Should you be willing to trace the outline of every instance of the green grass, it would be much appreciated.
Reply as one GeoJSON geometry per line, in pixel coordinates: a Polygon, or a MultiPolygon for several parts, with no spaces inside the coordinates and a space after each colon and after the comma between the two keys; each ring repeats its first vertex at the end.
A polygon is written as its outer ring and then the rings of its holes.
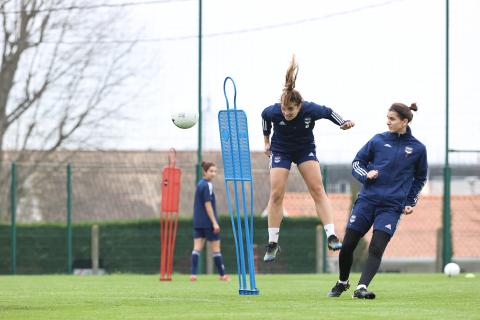
{"type": "MultiPolygon", "coordinates": [[[[327,298],[326,294],[336,281],[336,275],[303,275],[261,275],[257,278],[260,296],[238,296],[236,276],[229,283],[219,282],[216,276],[200,276],[196,283],[189,283],[187,275],[175,275],[173,282],[159,282],[157,276],[143,275],[77,276],[0,276],[0,319],[188,319],[329,319],[480,319],[479,274],[473,279],[467,279],[462,275],[450,279],[441,274],[378,274],[370,288],[377,293],[377,299],[369,301],[351,299],[352,288],[339,298],[327,298]]],[[[360,275],[354,274],[351,279],[356,281],[360,275]]]]}

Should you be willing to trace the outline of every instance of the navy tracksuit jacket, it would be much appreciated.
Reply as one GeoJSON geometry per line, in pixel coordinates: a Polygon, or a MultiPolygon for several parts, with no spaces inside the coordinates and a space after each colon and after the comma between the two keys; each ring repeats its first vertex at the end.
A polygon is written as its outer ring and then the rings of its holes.
{"type": "Polygon", "coordinates": [[[420,192],[425,183],[428,169],[426,147],[412,135],[410,127],[407,127],[407,132],[402,134],[387,132],[375,135],[367,144],[360,149],[352,163],[352,175],[363,184],[359,197],[375,205],[404,207],[405,206],[415,206],[420,192]],[[367,179],[366,176],[370,170],[378,170],[378,177],[375,179],[367,179]]]}

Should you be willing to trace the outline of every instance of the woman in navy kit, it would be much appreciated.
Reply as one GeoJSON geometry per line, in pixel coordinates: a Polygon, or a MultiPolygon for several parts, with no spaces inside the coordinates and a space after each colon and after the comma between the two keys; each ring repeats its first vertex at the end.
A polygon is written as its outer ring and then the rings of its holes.
{"type": "Polygon", "coordinates": [[[352,121],[345,121],[331,109],[311,102],[304,101],[299,92],[294,89],[298,70],[294,56],[287,71],[285,85],[280,102],[266,108],[262,113],[265,154],[270,157],[270,176],[271,190],[267,209],[268,213],[268,226],[269,240],[264,258],[265,262],[273,261],[280,251],[278,240],[283,208],[283,198],[292,161],[296,164],[306,184],[315,203],[316,211],[324,226],[328,241],[329,250],[337,250],[341,248],[341,243],[334,233],[333,214],[332,207],[323,187],[320,166],[316,156],[316,149],[313,132],[316,120],[323,119],[328,119],[344,130],[349,129],[355,125],[352,121]],[[273,125],[273,135],[270,142],[272,123],[273,125]]]}
{"type": "Polygon", "coordinates": [[[220,231],[218,220],[215,195],[213,191],[213,186],[211,182],[216,176],[216,167],[214,163],[203,161],[201,165],[203,170],[203,179],[200,180],[196,188],[194,202],[194,216],[193,220],[194,226],[194,247],[191,258],[191,274],[190,281],[197,281],[197,271],[199,255],[205,244],[205,239],[211,243],[213,258],[219,274],[222,281],[228,281],[229,277],[225,273],[220,247],[220,239],[219,235],[220,231]]]}
{"type": "Polygon", "coordinates": [[[339,280],[329,293],[329,297],[337,297],[349,288],[349,274],[353,259],[353,252],[359,241],[373,225],[373,234],[368,251],[368,257],[353,297],[361,299],[374,299],[376,294],[366,289],[378,270],[386,246],[395,232],[402,214],[408,215],[413,213],[413,208],[417,202],[418,196],[425,183],[428,169],[426,147],[412,135],[409,124],[413,117],[412,111],[418,111],[415,103],[408,107],[401,103],[394,103],[390,108],[387,115],[388,132],[375,135],[367,144],[360,149],[352,163],[352,174],[363,186],[353,207],[339,256],[339,280]]]}

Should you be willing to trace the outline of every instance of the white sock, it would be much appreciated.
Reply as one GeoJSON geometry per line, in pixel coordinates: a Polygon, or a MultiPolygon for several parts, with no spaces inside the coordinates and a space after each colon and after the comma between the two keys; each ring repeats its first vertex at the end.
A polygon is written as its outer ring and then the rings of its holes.
{"type": "Polygon", "coordinates": [[[273,242],[278,243],[279,233],[280,228],[268,228],[269,240],[269,242],[273,242]]]}
{"type": "Polygon", "coordinates": [[[332,224],[328,224],[324,225],[324,229],[326,233],[327,239],[332,235],[335,235],[334,226],[333,222],[332,224]]]}
{"type": "Polygon", "coordinates": [[[349,281],[348,280],[344,281],[338,280],[338,282],[344,285],[348,284],[349,281]]]}
{"type": "Polygon", "coordinates": [[[357,287],[357,291],[358,290],[362,288],[367,289],[367,286],[363,284],[359,284],[357,287]]]}

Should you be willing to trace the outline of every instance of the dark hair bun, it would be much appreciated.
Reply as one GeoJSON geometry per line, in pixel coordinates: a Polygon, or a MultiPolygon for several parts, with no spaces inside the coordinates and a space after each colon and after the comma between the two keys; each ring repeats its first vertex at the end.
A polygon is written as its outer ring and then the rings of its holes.
{"type": "Polygon", "coordinates": [[[417,103],[412,103],[410,107],[408,108],[413,111],[417,111],[418,109],[417,105],[415,104],[417,103]]]}

